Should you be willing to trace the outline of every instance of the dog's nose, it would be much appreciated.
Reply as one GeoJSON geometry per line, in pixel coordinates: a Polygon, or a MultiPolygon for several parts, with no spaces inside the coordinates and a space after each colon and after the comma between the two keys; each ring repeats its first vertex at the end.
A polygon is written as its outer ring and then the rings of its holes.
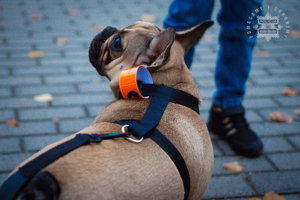
{"type": "Polygon", "coordinates": [[[108,25],[105,29],[94,37],[90,45],[89,52],[89,58],[90,62],[96,69],[100,75],[104,75],[102,73],[103,70],[101,70],[101,63],[99,60],[101,47],[106,40],[113,34],[117,31],[117,29],[113,27],[109,26],[108,25]]]}

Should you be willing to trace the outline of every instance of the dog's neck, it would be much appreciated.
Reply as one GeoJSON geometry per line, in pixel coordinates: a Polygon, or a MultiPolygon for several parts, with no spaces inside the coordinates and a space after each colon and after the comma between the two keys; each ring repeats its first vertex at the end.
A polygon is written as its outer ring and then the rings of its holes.
{"type": "MultiPolygon", "coordinates": [[[[192,95],[198,99],[200,105],[202,104],[202,100],[201,95],[198,88],[197,88],[192,75],[185,63],[183,53],[181,55],[177,50],[181,48],[176,47],[178,48],[172,48],[171,51],[170,56],[174,56],[171,58],[169,58],[167,62],[157,70],[153,73],[151,74],[153,79],[154,84],[160,85],[164,85],[175,89],[184,91],[192,95]],[[177,51],[177,53],[172,53],[172,51],[177,51]]],[[[177,44],[173,44],[174,47],[177,44]]]]}

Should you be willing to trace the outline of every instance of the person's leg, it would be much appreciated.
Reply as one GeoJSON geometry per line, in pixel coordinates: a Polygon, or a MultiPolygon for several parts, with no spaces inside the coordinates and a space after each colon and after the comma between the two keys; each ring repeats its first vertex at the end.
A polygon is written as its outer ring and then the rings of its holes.
{"type": "Polygon", "coordinates": [[[213,105],[210,111],[209,119],[207,124],[210,131],[225,139],[236,153],[248,157],[255,157],[262,154],[263,145],[256,133],[251,130],[245,118],[245,110],[242,104],[242,99],[245,93],[245,84],[249,75],[252,57],[253,48],[256,42],[256,36],[250,39],[247,33],[247,23],[250,19],[251,13],[260,8],[263,0],[242,0],[238,1],[234,0],[221,0],[222,7],[218,16],[218,20],[221,26],[221,30],[219,38],[220,48],[219,50],[215,73],[215,81],[217,90],[213,96],[213,105]]]}
{"type": "MultiPolygon", "coordinates": [[[[223,107],[239,106],[245,93],[245,84],[249,76],[251,65],[253,48],[256,43],[256,33],[253,38],[249,38],[247,26],[247,21],[251,21],[249,18],[256,8],[261,11],[260,7],[262,6],[262,0],[221,0],[222,7],[218,15],[218,21],[221,26],[221,29],[219,39],[220,46],[215,72],[215,80],[217,91],[214,93],[213,98],[214,104],[223,107]]],[[[256,24],[254,20],[252,24],[256,24]]]]}
{"type": "MultiPolygon", "coordinates": [[[[204,1],[196,0],[173,0],[169,8],[169,10],[168,14],[165,19],[163,24],[164,28],[173,27],[176,31],[180,31],[188,29],[202,22],[211,18],[211,15],[214,4],[214,0],[208,0],[204,1]]],[[[187,53],[185,57],[185,61],[188,67],[189,69],[192,63],[194,53],[195,45],[187,52],[187,53]]]]}

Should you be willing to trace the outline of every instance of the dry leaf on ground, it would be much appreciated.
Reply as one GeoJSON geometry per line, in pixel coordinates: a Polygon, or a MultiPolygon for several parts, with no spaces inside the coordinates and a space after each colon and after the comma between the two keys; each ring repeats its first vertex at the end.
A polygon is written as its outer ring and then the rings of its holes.
{"type": "Polygon", "coordinates": [[[283,90],[282,91],[282,95],[284,96],[293,97],[298,95],[298,90],[291,88],[288,87],[283,90]]]}
{"type": "Polygon", "coordinates": [[[225,163],[222,165],[224,169],[233,173],[239,173],[243,171],[243,167],[236,161],[228,163],[225,163]]]}
{"type": "Polygon", "coordinates": [[[38,102],[49,102],[53,101],[53,96],[50,94],[46,93],[44,94],[36,95],[34,96],[34,100],[38,102]]]}
{"type": "Polygon", "coordinates": [[[267,51],[258,51],[257,53],[260,57],[265,58],[266,58],[270,57],[270,53],[267,51]]]}
{"type": "Polygon", "coordinates": [[[41,51],[32,51],[28,53],[28,57],[31,58],[42,58],[44,55],[45,54],[41,51]]]}
{"type": "Polygon", "coordinates": [[[294,114],[298,116],[300,116],[300,108],[296,108],[298,109],[294,110],[294,114]]]}
{"type": "Polygon", "coordinates": [[[269,191],[264,195],[263,200],[285,200],[285,198],[284,197],[277,194],[273,191],[269,191]]]}
{"type": "Polygon", "coordinates": [[[153,22],[155,21],[155,16],[150,14],[143,14],[141,17],[141,19],[142,21],[153,22]]]}
{"type": "Polygon", "coordinates": [[[100,25],[96,25],[91,28],[91,29],[96,32],[100,32],[104,30],[104,27],[100,25]]]}
{"type": "Polygon", "coordinates": [[[293,122],[293,118],[288,114],[283,113],[279,112],[273,112],[269,114],[270,119],[274,122],[282,122],[291,123],[293,122]]]}
{"type": "Polygon", "coordinates": [[[16,120],[14,120],[10,119],[6,121],[6,124],[10,126],[15,127],[19,126],[20,122],[16,120]]]}
{"type": "Polygon", "coordinates": [[[68,14],[71,15],[77,15],[79,11],[75,9],[68,9],[68,14]]]}
{"type": "Polygon", "coordinates": [[[52,122],[55,123],[57,123],[61,120],[58,118],[52,118],[52,122]]]}
{"type": "Polygon", "coordinates": [[[293,31],[289,31],[291,32],[289,33],[292,38],[300,38],[300,32],[295,30],[291,30],[293,31]]]}
{"type": "Polygon", "coordinates": [[[205,35],[204,38],[205,41],[210,42],[212,41],[212,36],[210,35],[205,35]]]}
{"type": "Polygon", "coordinates": [[[36,14],[31,14],[29,18],[31,21],[39,21],[41,19],[40,15],[36,14]]]}
{"type": "Polygon", "coordinates": [[[60,46],[63,45],[67,44],[68,42],[69,44],[69,39],[67,38],[57,38],[56,40],[56,44],[60,46]]]}

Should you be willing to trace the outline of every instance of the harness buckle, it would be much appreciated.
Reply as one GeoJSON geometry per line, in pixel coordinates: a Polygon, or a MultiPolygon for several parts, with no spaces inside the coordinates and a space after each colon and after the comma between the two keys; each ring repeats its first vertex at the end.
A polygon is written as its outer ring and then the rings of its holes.
{"type": "Polygon", "coordinates": [[[91,134],[89,135],[91,139],[89,141],[92,143],[97,142],[101,142],[102,141],[102,137],[101,139],[100,135],[96,134],[91,134]]]}
{"type": "MultiPolygon", "coordinates": [[[[142,142],[144,138],[142,136],[142,138],[138,140],[131,138],[128,136],[125,137],[125,138],[130,141],[134,143],[138,143],[142,142]]],[[[122,133],[126,133],[125,128],[129,127],[129,125],[127,124],[123,126],[122,127],[121,131],[122,129],[122,133]]]]}

